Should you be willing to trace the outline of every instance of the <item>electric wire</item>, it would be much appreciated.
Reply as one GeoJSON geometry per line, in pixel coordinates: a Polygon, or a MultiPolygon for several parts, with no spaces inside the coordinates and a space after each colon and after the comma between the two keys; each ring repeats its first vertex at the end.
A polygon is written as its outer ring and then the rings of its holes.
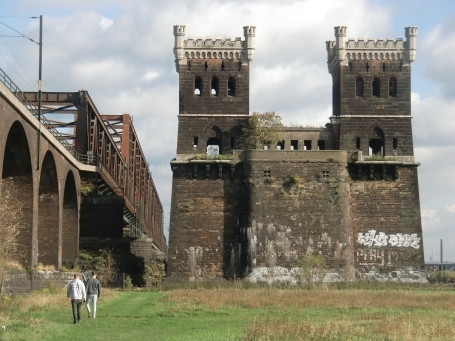
{"type": "Polygon", "coordinates": [[[26,82],[25,80],[20,74],[8,61],[0,52],[0,55],[7,63],[17,74],[24,82],[26,84],[27,84],[27,80],[26,82]]]}
{"type": "Polygon", "coordinates": [[[35,19],[39,17],[33,17],[17,16],[0,16],[1,17],[17,18],[25,18],[29,19],[31,18],[35,19]]]}
{"type": "Polygon", "coordinates": [[[40,44],[31,38],[25,35],[18,31],[6,24],[0,21],[0,25],[1,24],[9,28],[15,32],[21,35],[21,36],[26,38],[35,43],[39,45],[40,44]]]}
{"type": "Polygon", "coordinates": [[[14,57],[23,71],[27,76],[32,84],[31,89],[34,89],[34,83],[32,79],[30,77],[28,73],[27,73],[22,65],[10,47],[4,38],[2,36],[2,39],[14,57]]]}

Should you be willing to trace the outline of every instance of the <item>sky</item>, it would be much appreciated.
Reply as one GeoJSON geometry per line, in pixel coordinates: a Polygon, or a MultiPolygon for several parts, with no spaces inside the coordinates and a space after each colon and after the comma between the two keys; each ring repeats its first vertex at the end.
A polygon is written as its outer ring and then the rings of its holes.
{"type": "MultiPolygon", "coordinates": [[[[412,65],[412,99],[413,131],[416,161],[420,162],[419,177],[425,259],[428,263],[434,249],[439,262],[439,240],[444,239],[444,261],[455,261],[455,69],[455,0],[307,0],[294,1],[272,0],[195,0],[191,1],[123,0],[80,0],[76,1],[48,0],[0,0],[0,21],[35,40],[39,40],[39,21],[28,17],[43,15],[43,89],[49,91],[69,91],[87,90],[101,114],[128,114],[132,117],[164,208],[166,236],[168,235],[172,174],[169,163],[176,153],[178,101],[178,75],[175,70],[173,51],[173,24],[186,25],[187,37],[230,37],[243,36],[243,25],[256,26],[255,52],[250,81],[250,111],[273,111],[282,116],[284,124],[325,125],[331,114],[331,76],[327,71],[325,41],[334,39],[333,26],[347,26],[347,38],[405,38],[404,26],[418,26],[417,55],[412,65]]],[[[0,66],[23,91],[35,91],[38,74],[38,46],[25,38],[0,37],[0,66]]],[[[0,35],[15,35],[5,26],[0,24],[0,35]]]]}

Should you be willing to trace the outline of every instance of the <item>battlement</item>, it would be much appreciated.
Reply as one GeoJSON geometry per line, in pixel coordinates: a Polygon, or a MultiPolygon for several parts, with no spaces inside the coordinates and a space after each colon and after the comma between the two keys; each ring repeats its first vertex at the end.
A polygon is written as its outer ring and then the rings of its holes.
{"type": "Polygon", "coordinates": [[[415,59],[416,49],[416,37],[418,33],[418,28],[414,26],[405,28],[406,42],[401,38],[394,39],[390,38],[386,39],[377,39],[376,42],[373,38],[355,40],[354,38],[349,38],[346,42],[346,31],[347,27],[343,26],[338,26],[334,28],[335,32],[336,41],[327,41],[326,43],[329,71],[330,72],[339,61],[342,65],[348,65],[350,60],[401,60],[404,65],[409,65],[415,59]]]}
{"type": "Polygon", "coordinates": [[[254,40],[256,27],[252,26],[243,26],[245,41],[240,37],[235,37],[233,41],[231,37],[223,38],[219,37],[214,38],[210,37],[204,39],[200,37],[196,39],[189,37],[185,41],[185,26],[181,25],[174,25],[174,31],[175,41],[174,50],[176,66],[176,71],[179,72],[179,65],[187,65],[189,59],[237,59],[244,64],[250,64],[254,56],[254,40]]]}

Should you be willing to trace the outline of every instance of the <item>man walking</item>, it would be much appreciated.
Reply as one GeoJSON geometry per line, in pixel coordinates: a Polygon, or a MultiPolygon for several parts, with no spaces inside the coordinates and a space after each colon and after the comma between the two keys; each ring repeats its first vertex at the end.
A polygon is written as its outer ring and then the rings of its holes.
{"type": "Polygon", "coordinates": [[[78,273],[74,273],[74,278],[68,285],[67,292],[67,296],[71,301],[72,308],[74,321],[74,324],[80,322],[80,312],[81,306],[86,297],[86,293],[85,288],[83,283],[80,279],[80,275],[78,273]]]}
{"type": "Polygon", "coordinates": [[[92,317],[96,319],[96,308],[97,300],[100,296],[101,292],[101,286],[100,282],[97,278],[97,274],[94,270],[92,273],[92,277],[87,281],[86,286],[87,295],[86,306],[88,313],[88,318],[92,317]],[[90,304],[92,301],[93,309],[93,314],[91,314],[90,304]]]}

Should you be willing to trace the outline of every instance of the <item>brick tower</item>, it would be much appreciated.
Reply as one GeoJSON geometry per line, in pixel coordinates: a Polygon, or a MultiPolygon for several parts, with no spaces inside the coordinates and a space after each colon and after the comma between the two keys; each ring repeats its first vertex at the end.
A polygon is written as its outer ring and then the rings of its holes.
{"type": "Polygon", "coordinates": [[[249,116],[249,72],[254,53],[255,26],[244,26],[244,41],[241,37],[231,38],[185,39],[185,26],[176,25],[174,29],[175,43],[174,49],[176,70],[179,74],[179,122],[176,158],[171,163],[173,174],[169,244],[168,280],[173,281],[227,277],[233,270],[232,256],[237,242],[239,218],[239,197],[241,193],[241,174],[235,163],[227,157],[203,160],[196,156],[205,153],[227,155],[239,148],[240,124],[249,116]]]}
{"type": "Polygon", "coordinates": [[[352,151],[358,151],[357,158],[349,163],[349,172],[353,181],[351,188],[351,196],[353,231],[357,239],[355,251],[357,272],[367,273],[373,269],[383,271],[410,268],[418,270],[423,268],[423,250],[421,238],[422,234],[417,169],[418,164],[414,160],[411,118],[411,62],[415,60],[417,27],[405,27],[406,42],[400,38],[396,40],[391,39],[363,40],[346,39],[346,27],[338,25],[335,29],[336,41],[327,41],[328,67],[333,79],[333,114],[331,118],[334,149],[352,151]]]}

